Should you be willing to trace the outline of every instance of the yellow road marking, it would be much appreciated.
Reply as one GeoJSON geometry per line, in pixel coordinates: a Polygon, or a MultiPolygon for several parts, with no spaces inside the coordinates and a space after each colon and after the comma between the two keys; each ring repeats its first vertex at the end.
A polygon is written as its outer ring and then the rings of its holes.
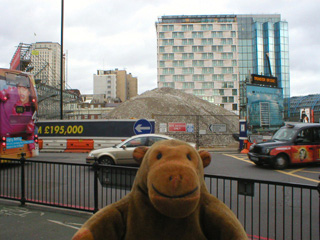
{"type": "Polygon", "coordinates": [[[294,170],[290,172],[287,172],[291,174],[304,170],[302,169],[306,169],[304,168],[302,168],[300,169],[294,170]]]}
{"type": "Polygon", "coordinates": [[[238,159],[239,160],[253,164],[254,164],[252,161],[244,159],[244,158],[237,157],[233,155],[227,154],[223,154],[226,156],[227,156],[238,159]]]}
{"type": "Polygon", "coordinates": [[[280,170],[274,170],[280,173],[286,174],[294,177],[303,179],[309,181],[319,183],[319,181],[317,180],[305,177],[293,174],[289,172],[287,172],[280,170]]]}
{"type": "MultiPolygon", "coordinates": [[[[303,179],[309,181],[319,183],[319,180],[317,180],[301,176],[294,174],[296,172],[301,171],[306,168],[302,168],[300,169],[294,170],[290,172],[286,172],[281,170],[274,170],[280,173],[286,174],[294,177],[303,179]]],[[[253,164],[255,164],[252,161],[244,159],[245,158],[241,158],[234,155],[229,154],[225,154],[223,155],[228,156],[239,160],[253,164]]],[[[303,171],[306,172],[308,171],[303,171]]]]}

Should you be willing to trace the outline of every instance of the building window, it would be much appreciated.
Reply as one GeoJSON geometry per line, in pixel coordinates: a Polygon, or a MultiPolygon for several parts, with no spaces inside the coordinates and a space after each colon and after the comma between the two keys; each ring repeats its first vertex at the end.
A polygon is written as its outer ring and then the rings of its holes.
{"type": "Polygon", "coordinates": [[[233,59],[233,53],[232,52],[230,53],[221,53],[221,58],[224,59],[233,59]]]}
{"type": "Polygon", "coordinates": [[[216,67],[219,66],[224,66],[224,61],[222,60],[213,60],[212,62],[212,66],[216,67]]]}
{"type": "Polygon", "coordinates": [[[202,59],[213,59],[214,58],[213,53],[202,53],[202,59]]]}
{"type": "Polygon", "coordinates": [[[163,68],[162,70],[162,74],[167,74],[165,75],[170,74],[174,74],[174,68],[163,68]]]}
{"type": "Polygon", "coordinates": [[[222,89],[213,89],[212,95],[215,96],[223,96],[224,94],[224,90],[222,89]]]}
{"type": "Polygon", "coordinates": [[[210,30],[214,29],[213,28],[213,25],[211,24],[201,24],[201,30],[205,31],[210,30]]]}
{"type": "Polygon", "coordinates": [[[215,81],[224,81],[224,75],[222,74],[213,74],[212,76],[212,80],[215,81]]]}
{"type": "Polygon", "coordinates": [[[165,38],[165,33],[161,32],[159,34],[159,38],[165,38]]]}
{"type": "Polygon", "coordinates": [[[163,85],[163,87],[169,87],[174,88],[175,84],[174,86],[174,82],[164,82],[163,85]]]}
{"type": "Polygon", "coordinates": [[[182,25],[182,31],[192,31],[193,29],[193,25],[182,25]]]}
{"type": "Polygon", "coordinates": [[[194,44],[194,40],[192,39],[182,39],[182,45],[193,45],[194,44]]]}
{"type": "Polygon", "coordinates": [[[195,89],[194,91],[193,89],[193,94],[197,96],[203,96],[205,93],[203,89],[195,89]]]}
{"type": "Polygon", "coordinates": [[[162,56],[162,60],[173,60],[174,58],[174,54],[172,53],[168,54],[163,54],[162,56]]]}
{"type": "Polygon", "coordinates": [[[205,74],[214,73],[214,68],[212,67],[203,67],[202,69],[202,73],[205,74]]]}
{"type": "Polygon", "coordinates": [[[202,46],[192,46],[192,51],[195,52],[203,52],[204,51],[204,47],[202,46]]]}
{"type": "Polygon", "coordinates": [[[182,84],[182,88],[185,89],[193,89],[194,87],[194,83],[192,82],[185,82],[182,84]]]}
{"type": "Polygon", "coordinates": [[[223,52],[223,46],[219,46],[221,45],[217,46],[212,46],[212,52],[223,52]]]}
{"type": "Polygon", "coordinates": [[[237,105],[238,104],[232,104],[232,110],[238,110],[237,105]]]}
{"type": "Polygon", "coordinates": [[[193,81],[204,81],[204,75],[196,74],[192,76],[193,81]]]}
{"type": "Polygon", "coordinates": [[[159,52],[162,53],[166,52],[165,51],[165,47],[161,46],[159,48],[159,52]]]}
{"type": "Polygon", "coordinates": [[[182,53],[182,59],[186,60],[189,59],[194,59],[194,54],[192,53],[182,53]]]}
{"type": "Polygon", "coordinates": [[[221,31],[212,31],[211,34],[212,37],[215,38],[222,38],[223,36],[223,32],[221,31]]]}
{"type": "Polygon", "coordinates": [[[159,66],[161,67],[165,67],[165,61],[159,61],[159,66]]]}
{"type": "Polygon", "coordinates": [[[204,45],[213,45],[213,39],[211,38],[207,39],[206,37],[205,39],[201,39],[201,44],[204,45]]]}
{"type": "Polygon", "coordinates": [[[192,38],[203,38],[203,32],[192,32],[192,38]]]}
{"type": "Polygon", "coordinates": [[[184,38],[184,32],[172,32],[172,38],[184,38]]]}
{"type": "Polygon", "coordinates": [[[184,75],[174,75],[173,77],[173,81],[184,81],[185,80],[184,75]]]}
{"type": "Polygon", "coordinates": [[[223,82],[222,84],[222,88],[234,88],[234,83],[232,82],[223,82]]]}
{"type": "Polygon", "coordinates": [[[176,67],[183,67],[184,65],[184,61],[182,60],[174,60],[173,62],[173,66],[176,67]]]}
{"type": "Polygon", "coordinates": [[[225,38],[221,39],[221,44],[224,45],[232,45],[233,43],[233,39],[231,38],[225,38]]]}
{"type": "Polygon", "coordinates": [[[184,47],[182,46],[173,46],[173,52],[184,52],[184,47]]]}
{"type": "Polygon", "coordinates": [[[232,89],[232,95],[236,96],[237,94],[237,89],[232,89]]]}
{"type": "Polygon", "coordinates": [[[182,73],[185,74],[193,74],[194,72],[194,68],[190,67],[186,68],[182,68],[182,73]]]}
{"type": "Polygon", "coordinates": [[[204,61],[202,60],[193,60],[192,62],[192,66],[197,67],[203,67],[204,65],[204,61]]]}
{"type": "Polygon", "coordinates": [[[205,82],[203,83],[202,84],[202,88],[205,89],[213,89],[214,87],[214,82],[205,82]]]}
{"type": "Polygon", "coordinates": [[[162,27],[162,31],[173,31],[174,30],[174,26],[172,25],[163,25],[162,27]]]}
{"type": "Polygon", "coordinates": [[[229,73],[233,73],[233,67],[223,67],[222,69],[222,73],[225,74],[229,73]]]}
{"type": "Polygon", "coordinates": [[[167,76],[163,75],[160,75],[160,80],[161,82],[165,82],[165,77],[167,76]]]}
{"type": "Polygon", "coordinates": [[[222,30],[232,30],[232,24],[222,24],[220,25],[221,29],[222,30]]]}
{"type": "Polygon", "coordinates": [[[162,45],[174,45],[174,39],[165,39],[163,40],[162,41],[162,45]]]}

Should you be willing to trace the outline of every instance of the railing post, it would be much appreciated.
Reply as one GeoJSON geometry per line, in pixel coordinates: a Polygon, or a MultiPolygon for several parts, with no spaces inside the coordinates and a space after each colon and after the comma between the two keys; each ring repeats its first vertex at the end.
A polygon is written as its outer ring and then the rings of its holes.
{"type": "Polygon", "coordinates": [[[94,213],[95,213],[99,210],[98,207],[98,179],[99,175],[98,177],[99,164],[97,160],[96,159],[93,165],[94,173],[94,213]]]}
{"type": "Polygon", "coordinates": [[[21,153],[20,164],[21,162],[21,196],[20,203],[21,201],[21,206],[24,206],[26,201],[25,194],[25,159],[26,161],[25,156],[26,154],[25,153],[21,153]]]}
{"type": "MultiPolygon", "coordinates": [[[[317,186],[317,188],[319,196],[319,223],[320,221],[320,181],[317,186]]],[[[320,235],[320,229],[319,231],[319,237],[320,235]]],[[[320,176],[319,174],[319,178],[320,180],[320,176]]]]}

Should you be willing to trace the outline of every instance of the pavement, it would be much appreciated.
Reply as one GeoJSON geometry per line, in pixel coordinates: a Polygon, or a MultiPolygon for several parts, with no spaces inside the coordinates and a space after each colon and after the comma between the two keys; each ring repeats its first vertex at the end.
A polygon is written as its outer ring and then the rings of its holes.
{"type": "Polygon", "coordinates": [[[42,240],[42,239],[49,240],[62,240],[66,239],[70,240],[72,237],[81,226],[92,214],[84,212],[55,208],[30,204],[28,203],[24,206],[20,206],[20,202],[6,200],[0,199],[0,239],[17,240],[23,239],[24,240],[35,240],[33,239],[42,240]]]}

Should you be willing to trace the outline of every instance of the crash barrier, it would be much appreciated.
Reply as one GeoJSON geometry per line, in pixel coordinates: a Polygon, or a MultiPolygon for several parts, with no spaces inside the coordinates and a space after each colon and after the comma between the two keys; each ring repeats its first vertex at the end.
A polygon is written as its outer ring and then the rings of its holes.
{"type": "Polygon", "coordinates": [[[64,152],[66,150],[67,146],[67,140],[53,139],[42,139],[43,143],[42,142],[42,147],[41,151],[58,152],[64,152]]]}
{"type": "Polygon", "coordinates": [[[94,140],[90,139],[76,139],[78,140],[71,139],[67,139],[67,147],[65,151],[63,152],[89,152],[94,149],[94,140]]]}
{"type": "Polygon", "coordinates": [[[49,138],[45,138],[43,139],[39,139],[39,150],[42,152],[88,152],[94,149],[97,149],[111,147],[125,140],[125,138],[100,139],[63,139],[65,140],[49,138]]]}
{"type": "MultiPolygon", "coordinates": [[[[22,156],[21,160],[3,159],[12,163],[0,165],[0,198],[18,201],[23,205],[31,203],[91,212],[95,212],[105,206],[121,199],[130,191],[137,169],[133,167],[102,165],[96,163],[92,165],[43,161],[39,160],[25,160],[22,156]]],[[[205,182],[210,193],[225,203],[236,215],[244,227],[250,239],[280,239],[287,239],[298,240],[304,239],[319,240],[319,197],[320,185],[310,185],[248,179],[217,175],[205,174],[205,182]]]]}

